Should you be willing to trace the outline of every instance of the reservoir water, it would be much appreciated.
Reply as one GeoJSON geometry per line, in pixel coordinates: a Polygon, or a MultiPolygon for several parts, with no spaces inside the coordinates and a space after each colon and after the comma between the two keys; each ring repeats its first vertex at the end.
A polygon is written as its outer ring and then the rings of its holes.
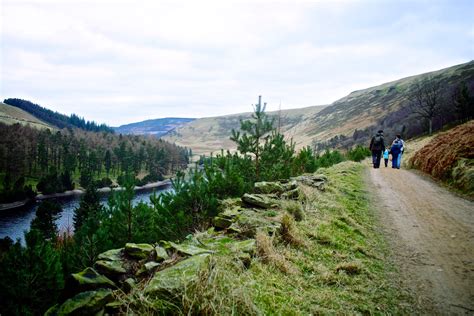
{"type": "MultiPolygon", "coordinates": [[[[24,243],[24,231],[29,231],[31,222],[35,217],[36,210],[38,206],[38,202],[24,207],[8,210],[0,211],[0,238],[9,237],[15,242],[18,238],[24,243]]],[[[72,196],[50,199],[56,201],[61,205],[62,210],[56,222],[60,232],[73,229],[73,219],[74,211],[79,205],[81,195],[72,196]]],[[[150,203],[149,197],[155,192],[159,194],[163,192],[171,190],[171,185],[151,189],[136,191],[133,201],[134,206],[140,202],[150,203]]],[[[108,194],[103,194],[101,197],[101,203],[106,206],[108,199],[108,194]]]]}

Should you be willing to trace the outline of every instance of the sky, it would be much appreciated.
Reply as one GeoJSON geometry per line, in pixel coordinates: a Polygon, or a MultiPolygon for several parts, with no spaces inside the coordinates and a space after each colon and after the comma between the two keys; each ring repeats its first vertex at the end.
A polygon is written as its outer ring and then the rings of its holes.
{"type": "Polygon", "coordinates": [[[353,91],[409,76],[474,60],[474,0],[381,1],[274,1],[252,0],[228,1],[224,0],[206,1],[75,0],[0,0],[0,98],[22,98],[66,114],[75,113],[88,119],[114,126],[149,119],[168,117],[206,117],[251,111],[260,94],[267,104],[267,110],[286,109],[329,104],[353,91]]]}

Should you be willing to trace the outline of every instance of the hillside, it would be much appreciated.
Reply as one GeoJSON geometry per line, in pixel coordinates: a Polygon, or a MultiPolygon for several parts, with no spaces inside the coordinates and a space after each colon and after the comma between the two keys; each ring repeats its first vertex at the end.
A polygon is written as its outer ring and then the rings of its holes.
{"type": "MultiPolygon", "coordinates": [[[[296,143],[297,149],[309,145],[319,149],[338,147],[346,148],[356,144],[366,144],[373,133],[376,129],[383,128],[387,137],[392,138],[396,133],[401,133],[407,138],[422,134],[425,130],[424,122],[414,115],[409,107],[409,96],[415,83],[428,77],[440,83],[443,97],[444,113],[434,121],[434,129],[438,129],[444,124],[455,119],[456,115],[450,98],[454,89],[464,82],[467,84],[470,94],[474,94],[474,60],[467,63],[432,72],[405,78],[366,89],[355,91],[325,107],[311,107],[300,109],[282,111],[282,126],[281,130],[288,138],[292,137],[296,143]]],[[[178,144],[191,148],[194,153],[201,153],[218,152],[221,148],[228,149],[233,149],[234,145],[229,139],[231,129],[239,127],[239,119],[248,117],[250,113],[198,119],[177,129],[172,133],[163,138],[178,144]]]]}
{"type": "Polygon", "coordinates": [[[56,111],[53,111],[47,108],[23,99],[13,98],[4,99],[4,103],[20,109],[49,124],[60,129],[67,128],[78,128],[86,131],[101,132],[114,133],[113,129],[105,124],[98,124],[93,121],[87,121],[83,118],[75,114],[65,115],[56,111]]]}
{"type": "MultiPolygon", "coordinates": [[[[251,112],[237,114],[224,116],[203,118],[197,119],[176,129],[163,137],[161,138],[192,149],[195,154],[208,154],[212,152],[218,152],[221,148],[232,150],[236,148],[235,144],[229,139],[231,135],[231,129],[240,129],[240,120],[250,119],[252,113],[251,112]]],[[[309,122],[312,117],[325,108],[325,106],[314,106],[298,109],[282,110],[280,114],[278,111],[268,112],[269,116],[275,119],[275,126],[279,125],[278,117],[281,115],[280,122],[280,128],[281,132],[290,137],[294,138],[300,147],[307,144],[308,140],[304,136],[298,134],[300,128],[305,126],[305,122],[309,122]]]]}
{"type": "Polygon", "coordinates": [[[48,128],[50,129],[54,128],[52,126],[40,120],[34,116],[27,112],[19,108],[0,102],[0,122],[5,124],[10,125],[18,123],[24,125],[29,125],[32,127],[42,129],[48,128]]]}
{"type": "Polygon", "coordinates": [[[154,119],[118,126],[120,127],[114,127],[114,130],[118,133],[122,134],[145,135],[153,135],[157,137],[160,137],[168,133],[173,130],[182,126],[187,123],[192,122],[195,118],[163,118],[159,119],[154,119]]]}
{"type": "Polygon", "coordinates": [[[427,141],[425,145],[415,152],[413,156],[409,159],[409,165],[451,185],[465,193],[469,196],[474,197],[474,121],[472,120],[464,124],[460,125],[445,132],[440,133],[427,141]]]}

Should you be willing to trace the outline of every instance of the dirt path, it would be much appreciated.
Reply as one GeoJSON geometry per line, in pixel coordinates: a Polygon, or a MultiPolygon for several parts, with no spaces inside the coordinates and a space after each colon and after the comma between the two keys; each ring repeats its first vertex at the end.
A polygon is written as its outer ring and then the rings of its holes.
{"type": "Polygon", "coordinates": [[[392,247],[394,258],[401,272],[404,285],[416,298],[424,313],[439,315],[474,315],[474,203],[455,196],[429,179],[409,171],[382,167],[378,169],[369,168],[368,187],[374,193],[376,209],[392,247]]]}

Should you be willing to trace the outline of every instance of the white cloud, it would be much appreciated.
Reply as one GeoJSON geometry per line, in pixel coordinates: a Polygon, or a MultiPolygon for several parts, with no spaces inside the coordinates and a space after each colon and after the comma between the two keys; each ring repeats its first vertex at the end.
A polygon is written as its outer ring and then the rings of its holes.
{"type": "Polygon", "coordinates": [[[2,53],[0,96],[26,98],[65,113],[75,112],[86,117],[114,125],[141,119],[169,116],[206,116],[247,111],[260,93],[269,103],[269,109],[276,108],[281,100],[286,108],[330,103],[353,90],[414,74],[468,61],[474,54],[472,42],[473,26],[468,13],[474,6],[468,1],[453,6],[448,2],[412,2],[408,3],[386,2],[382,7],[375,2],[335,1],[149,1],[16,1],[2,2],[2,53]]]}

